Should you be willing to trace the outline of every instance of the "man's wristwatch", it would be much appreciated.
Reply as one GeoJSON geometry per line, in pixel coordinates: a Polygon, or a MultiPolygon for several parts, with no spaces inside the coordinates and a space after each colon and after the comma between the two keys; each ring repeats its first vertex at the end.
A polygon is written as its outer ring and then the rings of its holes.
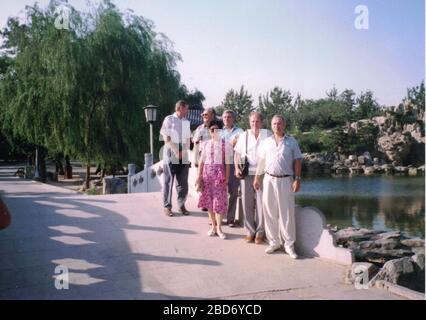
{"type": "Polygon", "coordinates": [[[294,179],[297,180],[301,180],[301,177],[299,176],[295,176],[294,179]]]}

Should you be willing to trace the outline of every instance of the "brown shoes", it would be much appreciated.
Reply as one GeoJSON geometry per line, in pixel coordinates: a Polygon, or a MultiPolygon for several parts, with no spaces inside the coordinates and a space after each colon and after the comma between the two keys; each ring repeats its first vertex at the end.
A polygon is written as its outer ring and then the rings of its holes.
{"type": "Polygon", "coordinates": [[[179,210],[180,213],[186,216],[190,215],[189,214],[189,211],[184,207],[186,206],[182,206],[179,210]]]}
{"type": "Polygon", "coordinates": [[[256,236],[255,240],[255,244],[262,244],[264,243],[263,236],[256,236]]]}
{"type": "Polygon", "coordinates": [[[164,207],[164,212],[166,216],[172,217],[173,215],[172,210],[171,212],[171,208],[166,207],[165,209],[164,207]]]}
{"type": "Polygon", "coordinates": [[[246,236],[245,239],[246,242],[249,243],[253,243],[255,239],[254,240],[254,236],[246,236]]]}

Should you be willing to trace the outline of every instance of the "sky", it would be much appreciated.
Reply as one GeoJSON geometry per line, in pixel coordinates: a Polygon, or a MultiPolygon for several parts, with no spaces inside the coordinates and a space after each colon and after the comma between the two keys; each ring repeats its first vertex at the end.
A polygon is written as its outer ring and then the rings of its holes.
{"type": "MultiPolygon", "coordinates": [[[[218,106],[230,89],[239,89],[243,84],[252,96],[257,106],[259,94],[265,94],[276,86],[289,90],[294,96],[299,92],[305,100],[325,97],[325,92],[335,86],[340,92],[347,88],[352,89],[358,94],[372,89],[380,105],[398,105],[406,94],[407,88],[419,85],[425,77],[425,0],[222,0],[115,0],[115,4],[122,10],[130,9],[154,22],[156,31],[166,34],[174,44],[174,48],[183,58],[177,67],[183,83],[191,90],[198,89],[206,96],[205,106],[218,106]],[[363,4],[368,10],[368,29],[357,29],[354,24],[361,14],[354,9],[363,4]]],[[[27,5],[34,4],[29,0],[0,1],[0,28],[4,27],[9,16],[16,16],[27,5]]],[[[86,0],[69,0],[70,4],[81,10],[85,7],[86,0]]],[[[47,0],[37,1],[42,5],[48,4],[47,0]]]]}

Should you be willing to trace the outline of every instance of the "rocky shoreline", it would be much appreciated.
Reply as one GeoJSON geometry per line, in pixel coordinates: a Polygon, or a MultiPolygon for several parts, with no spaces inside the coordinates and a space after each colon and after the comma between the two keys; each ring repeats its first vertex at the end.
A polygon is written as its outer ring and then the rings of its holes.
{"type": "Polygon", "coordinates": [[[332,230],[336,237],[337,245],[353,250],[356,262],[351,266],[346,276],[347,283],[354,283],[359,275],[356,270],[364,270],[368,272],[368,285],[372,286],[377,281],[382,280],[408,288],[423,293],[425,292],[425,240],[420,238],[414,238],[408,237],[398,231],[390,231],[390,232],[356,228],[352,227],[341,229],[334,227],[332,230]]]}
{"type": "Polygon", "coordinates": [[[347,156],[336,153],[331,155],[323,155],[319,153],[306,153],[303,160],[302,167],[303,172],[314,175],[315,174],[331,174],[342,175],[346,174],[355,175],[394,174],[398,174],[412,176],[424,175],[425,171],[425,164],[417,167],[413,165],[403,166],[387,163],[382,159],[376,157],[372,158],[368,151],[363,154],[358,156],[356,155],[351,155],[347,156]]]}

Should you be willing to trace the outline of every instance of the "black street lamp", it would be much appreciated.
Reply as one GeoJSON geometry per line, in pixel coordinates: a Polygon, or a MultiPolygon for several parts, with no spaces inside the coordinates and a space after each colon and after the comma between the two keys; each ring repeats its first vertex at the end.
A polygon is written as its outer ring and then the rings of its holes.
{"type": "Polygon", "coordinates": [[[154,151],[153,134],[153,123],[156,122],[157,118],[157,109],[159,108],[153,105],[148,105],[148,106],[144,108],[146,120],[150,125],[150,149],[152,156],[154,155],[154,151]]]}

